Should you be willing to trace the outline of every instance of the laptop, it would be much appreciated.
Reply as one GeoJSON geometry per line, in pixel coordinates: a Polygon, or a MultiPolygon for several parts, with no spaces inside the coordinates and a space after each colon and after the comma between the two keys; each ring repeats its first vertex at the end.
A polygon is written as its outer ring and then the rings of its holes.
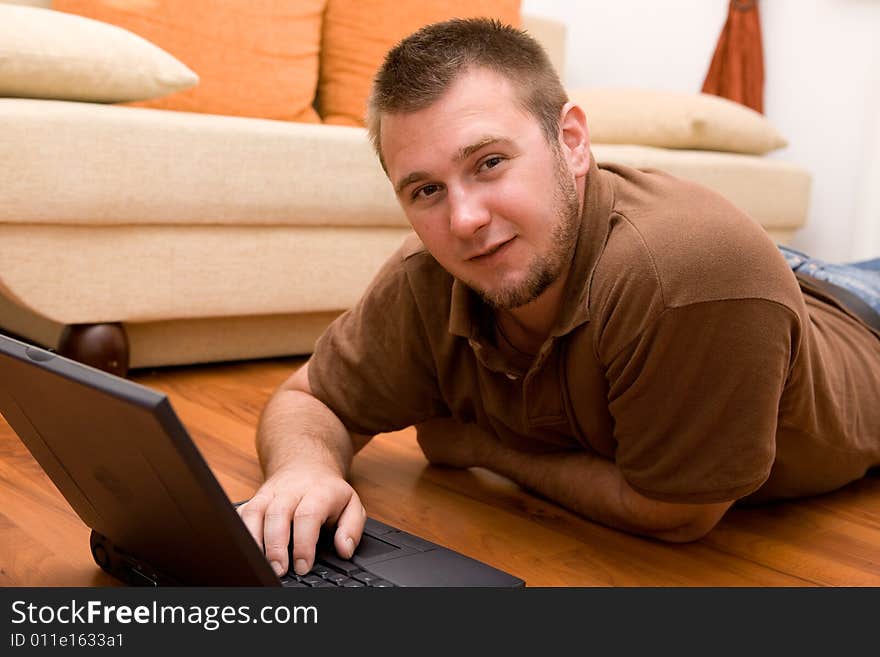
{"type": "Polygon", "coordinates": [[[96,564],[119,580],[134,585],[341,587],[384,586],[522,587],[525,581],[473,558],[369,518],[360,544],[351,561],[338,558],[327,535],[319,542],[315,569],[303,578],[291,572],[279,578],[246,528],[164,394],[144,386],[0,334],[0,412],[81,519],[91,530],[90,549],[96,564]]]}

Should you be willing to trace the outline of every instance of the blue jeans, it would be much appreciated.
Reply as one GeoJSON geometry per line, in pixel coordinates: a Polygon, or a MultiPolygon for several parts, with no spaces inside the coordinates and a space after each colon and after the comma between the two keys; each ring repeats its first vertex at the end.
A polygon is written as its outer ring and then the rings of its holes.
{"type": "Polygon", "coordinates": [[[860,298],[880,315],[880,258],[844,264],[833,264],[812,258],[805,254],[784,246],[778,246],[792,270],[830,283],[846,289],[860,298]]]}

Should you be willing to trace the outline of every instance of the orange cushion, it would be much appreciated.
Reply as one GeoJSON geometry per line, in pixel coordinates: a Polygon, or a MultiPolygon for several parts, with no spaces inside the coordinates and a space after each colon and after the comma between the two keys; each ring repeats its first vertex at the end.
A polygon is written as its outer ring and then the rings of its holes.
{"type": "Polygon", "coordinates": [[[325,123],[356,126],[364,126],[366,104],[374,75],[381,65],[388,50],[400,40],[424,25],[455,17],[463,18],[485,16],[496,18],[519,28],[521,24],[520,0],[423,0],[410,2],[405,0],[327,0],[322,35],[321,64],[318,97],[318,109],[325,123]]]}
{"type": "Polygon", "coordinates": [[[53,0],[52,9],[78,14],[119,26],[137,34],[173,55],[199,75],[200,83],[194,88],[161,98],[131,104],[139,106],[173,110],[307,122],[320,122],[313,107],[318,75],[321,18],[327,0],[53,0]]]}

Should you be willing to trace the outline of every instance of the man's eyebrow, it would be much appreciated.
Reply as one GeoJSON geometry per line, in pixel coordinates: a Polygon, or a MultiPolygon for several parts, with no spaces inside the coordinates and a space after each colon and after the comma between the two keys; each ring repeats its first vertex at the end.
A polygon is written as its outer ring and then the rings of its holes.
{"type": "Polygon", "coordinates": [[[402,178],[395,186],[395,191],[398,195],[410,184],[429,178],[429,173],[422,171],[417,171],[409,174],[402,178]]]}
{"type": "Polygon", "coordinates": [[[457,162],[461,162],[480,150],[487,146],[498,143],[510,143],[510,140],[506,138],[497,136],[488,136],[468,146],[461,147],[458,152],[455,159],[457,162]]]}
{"type": "MultiPolygon", "coordinates": [[[[510,139],[496,136],[488,136],[472,144],[460,148],[455,157],[455,162],[461,162],[480,150],[490,145],[498,143],[510,143],[510,139]]],[[[430,177],[428,173],[423,171],[417,171],[409,174],[402,178],[395,186],[395,191],[398,195],[410,184],[426,179],[430,177]]]]}

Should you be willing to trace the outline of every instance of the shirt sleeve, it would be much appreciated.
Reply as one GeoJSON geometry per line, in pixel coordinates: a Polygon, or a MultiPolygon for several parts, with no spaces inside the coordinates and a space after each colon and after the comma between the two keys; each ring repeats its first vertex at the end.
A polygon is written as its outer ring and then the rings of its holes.
{"type": "Polygon", "coordinates": [[[313,394],[333,411],[350,431],[369,435],[397,430],[428,419],[449,414],[438,386],[435,368],[424,324],[410,286],[402,248],[385,264],[358,303],[334,321],[318,340],[309,364],[309,381],[313,394]]]}
{"type": "Polygon", "coordinates": [[[735,299],[704,302],[665,310],[618,353],[606,360],[609,385],[609,407],[615,422],[616,462],[630,486],[645,496],[667,502],[708,503],[735,500],[757,489],[768,478],[775,456],[775,438],[780,404],[800,329],[796,315],[781,304],[761,299],[735,299]]]}

